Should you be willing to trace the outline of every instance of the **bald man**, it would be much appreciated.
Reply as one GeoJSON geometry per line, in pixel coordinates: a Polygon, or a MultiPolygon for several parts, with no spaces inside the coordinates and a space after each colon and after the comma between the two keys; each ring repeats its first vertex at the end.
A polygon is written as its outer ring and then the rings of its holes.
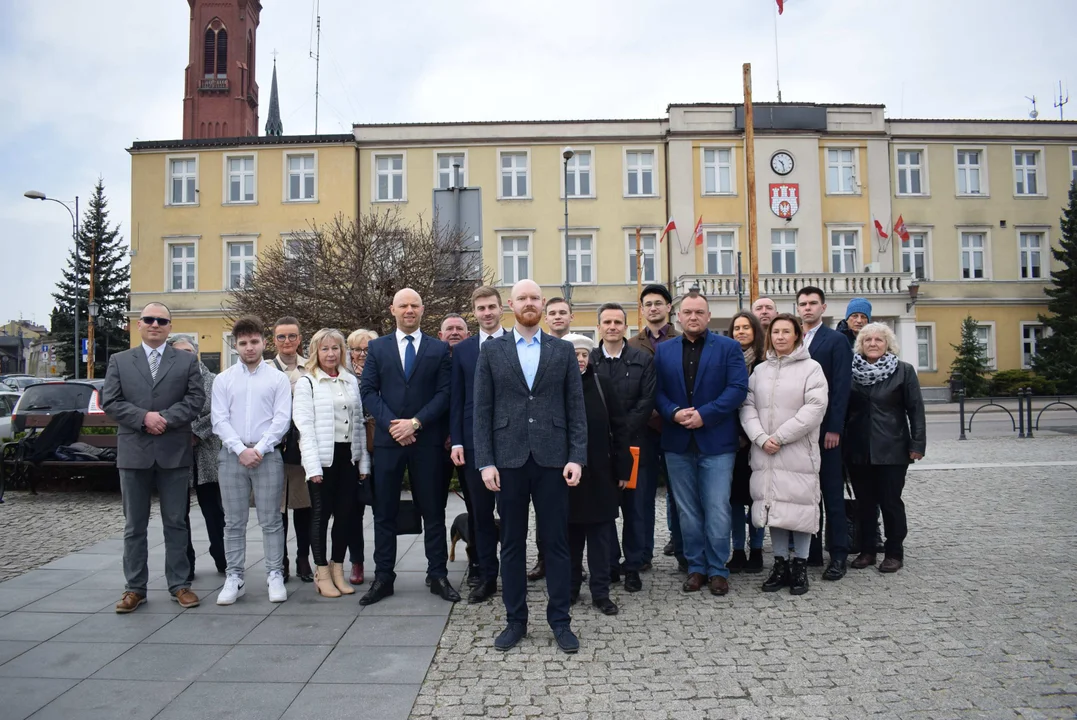
{"type": "Polygon", "coordinates": [[[450,602],[458,602],[460,597],[447,578],[447,549],[445,524],[448,478],[440,469],[445,439],[448,434],[447,416],[450,396],[451,366],[449,344],[419,331],[423,310],[422,298],[413,289],[405,288],[396,293],[390,310],[396,321],[396,332],[370,341],[361,382],[362,403],[375,420],[373,456],[374,472],[375,579],[359,604],[369,605],[393,595],[397,552],[396,522],[404,473],[408,472],[412,493],[423,520],[430,592],[450,602]]]}
{"type": "Polygon", "coordinates": [[[767,297],[760,297],[753,303],[751,311],[754,316],[759,320],[762,327],[765,331],[768,330],[771,322],[777,314],[776,305],[773,300],[767,297]]]}

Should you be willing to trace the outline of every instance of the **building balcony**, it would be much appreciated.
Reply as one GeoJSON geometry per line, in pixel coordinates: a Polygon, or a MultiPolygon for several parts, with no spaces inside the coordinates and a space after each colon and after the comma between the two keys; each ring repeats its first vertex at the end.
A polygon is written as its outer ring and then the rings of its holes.
{"type": "Polygon", "coordinates": [[[258,91],[258,87],[256,84],[252,84],[247,88],[246,99],[251,108],[257,108],[259,95],[258,91]]]}
{"type": "Polygon", "coordinates": [[[207,77],[202,79],[199,84],[199,90],[209,92],[227,92],[229,89],[229,83],[228,78],[207,77]]]}

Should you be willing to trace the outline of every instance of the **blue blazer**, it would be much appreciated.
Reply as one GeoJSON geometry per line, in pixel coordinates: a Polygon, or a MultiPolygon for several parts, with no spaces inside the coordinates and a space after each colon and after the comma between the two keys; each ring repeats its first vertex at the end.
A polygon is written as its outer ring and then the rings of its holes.
{"type": "Polygon", "coordinates": [[[739,449],[739,433],[738,412],[747,394],[749,377],[740,344],[733,340],[709,331],[696,375],[693,393],[694,407],[700,412],[704,425],[691,432],[672,420],[672,416],[677,409],[689,407],[683,367],[683,335],[657,345],[654,361],[656,368],[656,408],[664,421],[661,436],[661,446],[664,451],[683,453],[688,451],[693,433],[700,452],[707,455],[734,453],[739,449]]]}
{"type": "Polygon", "coordinates": [[[375,419],[374,447],[401,448],[389,433],[390,421],[400,418],[417,418],[423,427],[416,435],[418,445],[432,445],[442,447],[446,436],[447,413],[450,396],[451,363],[448,344],[422,332],[411,379],[405,380],[395,332],[370,341],[360,384],[363,406],[375,419]]]}
{"type": "Polygon", "coordinates": [[[829,387],[828,396],[828,407],[821,426],[821,433],[831,432],[840,434],[844,432],[845,419],[851,387],[851,375],[852,353],[848,339],[842,334],[823,324],[817,331],[808,349],[811,358],[821,365],[829,387]]]}
{"type": "Polygon", "coordinates": [[[475,370],[479,355],[480,345],[480,335],[475,335],[459,343],[453,348],[452,355],[451,395],[449,416],[450,420],[450,445],[462,445],[466,451],[474,450],[473,419],[475,370]]]}

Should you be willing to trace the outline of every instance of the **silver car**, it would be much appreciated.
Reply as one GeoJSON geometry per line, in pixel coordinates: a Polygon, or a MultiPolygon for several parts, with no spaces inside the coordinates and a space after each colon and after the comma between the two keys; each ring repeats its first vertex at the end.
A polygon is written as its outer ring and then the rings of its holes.
{"type": "Polygon", "coordinates": [[[9,439],[13,437],[14,433],[11,426],[11,416],[14,409],[20,398],[18,393],[6,391],[0,391],[0,440],[9,439]]]}

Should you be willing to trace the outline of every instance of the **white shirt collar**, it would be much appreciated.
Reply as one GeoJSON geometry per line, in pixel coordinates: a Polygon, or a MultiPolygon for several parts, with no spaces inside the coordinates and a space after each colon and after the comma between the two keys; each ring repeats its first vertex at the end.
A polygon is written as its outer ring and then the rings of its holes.
{"type": "Polygon", "coordinates": [[[606,351],[606,347],[604,343],[601,343],[601,351],[603,356],[607,358],[619,359],[622,355],[625,344],[623,340],[622,343],[616,354],[617,355],[611,355],[606,351]]]}
{"type": "Polygon", "coordinates": [[[405,338],[410,336],[417,342],[419,341],[421,332],[419,329],[409,334],[404,332],[398,328],[395,333],[397,338],[398,344],[402,344],[406,342],[405,338]]]}
{"type": "Polygon", "coordinates": [[[482,330],[479,330],[480,344],[488,338],[498,338],[503,336],[505,332],[503,327],[500,327],[493,332],[489,334],[482,330]]]}
{"type": "Polygon", "coordinates": [[[165,343],[156,349],[151,347],[143,341],[142,346],[146,355],[147,361],[152,353],[157,352],[162,358],[164,350],[167,345],[165,343]]]}

